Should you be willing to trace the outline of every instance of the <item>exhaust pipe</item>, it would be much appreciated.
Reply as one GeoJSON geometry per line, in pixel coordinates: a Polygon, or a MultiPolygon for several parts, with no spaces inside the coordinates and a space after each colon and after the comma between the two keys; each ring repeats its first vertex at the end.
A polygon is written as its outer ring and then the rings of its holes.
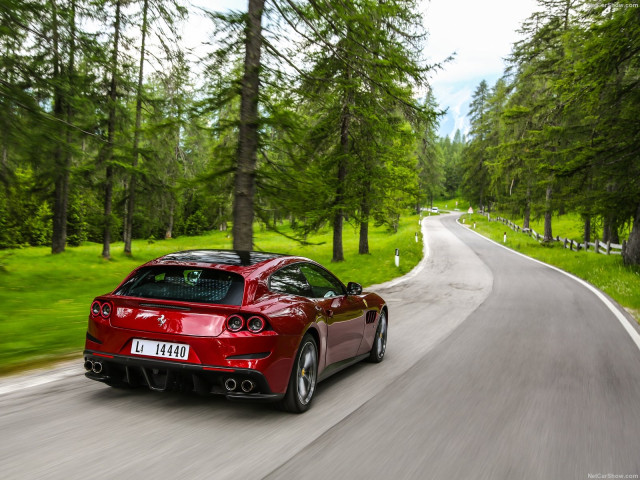
{"type": "Polygon", "coordinates": [[[227,390],[228,391],[232,391],[236,389],[237,387],[237,383],[235,379],[231,378],[227,378],[224,383],[225,387],[227,390]]]}
{"type": "Polygon", "coordinates": [[[251,380],[244,380],[243,382],[242,380],[241,387],[243,392],[248,393],[252,391],[255,385],[254,384],[251,380]]]}
{"type": "Polygon", "coordinates": [[[85,360],[84,365],[85,370],[88,371],[92,371],[93,369],[93,362],[90,360],[85,360]]]}
{"type": "Polygon", "coordinates": [[[101,373],[103,369],[102,363],[100,362],[94,362],[93,364],[92,371],[97,374],[101,373]]]}

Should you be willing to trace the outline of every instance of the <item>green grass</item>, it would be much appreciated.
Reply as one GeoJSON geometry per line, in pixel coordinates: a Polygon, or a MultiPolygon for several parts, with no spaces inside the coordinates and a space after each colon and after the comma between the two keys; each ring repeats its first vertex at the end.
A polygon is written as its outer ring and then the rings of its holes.
{"type": "MultiPolygon", "coordinates": [[[[123,243],[111,244],[112,258],[109,262],[101,257],[101,245],[93,244],[69,248],[63,254],[51,255],[48,247],[31,247],[0,252],[0,374],[68,356],[78,355],[83,350],[89,305],[94,297],[113,290],[128,273],[140,264],[164,254],[180,250],[204,248],[231,248],[232,243],[227,232],[212,231],[206,235],[155,241],[138,240],[133,242],[133,256],[127,257],[122,253],[123,243]]],[[[258,250],[299,255],[311,258],[326,266],[345,282],[356,281],[366,286],[382,282],[407,273],[418,263],[422,255],[422,241],[416,243],[414,235],[419,229],[417,216],[403,217],[398,233],[391,233],[382,227],[370,229],[370,255],[358,255],[358,230],[345,223],[343,242],[346,262],[332,263],[332,232],[328,230],[308,238],[308,241],[318,245],[303,246],[280,235],[255,227],[255,245],[258,250]],[[401,257],[400,268],[394,267],[395,248],[400,248],[401,257]]],[[[287,226],[282,226],[283,233],[292,233],[287,226]]]]}
{"type": "MultiPolygon", "coordinates": [[[[468,226],[476,222],[476,231],[502,244],[505,230],[507,234],[506,246],[529,256],[558,267],[583,279],[605,292],[631,313],[640,323],[640,268],[633,268],[624,266],[620,255],[606,255],[583,251],[577,252],[564,249],[562,243],[556,242],[549,245],[543,244],[525,234],[515,232],[500,222],[489,222],[484,216],[477,214],[466,214],[461,217],[468,226]]],[[[565,225],[566,231],[569,231],[570,225],[565,225]]],[[[558,233],[561,237],[566,234],[558,233]]],[[[536,227],[533,229],[540,232],[536,227]]]]}
{"type": "MultiPolygon", "coordinates": [[[[552,233],[554,237],[558,236],[582,243],[584,236],[584,221],[578,213],[572,212],[560,215],[554,214],[552,218],[552,233]]],[[[530,228],[541,234],[544,232],[544,217],[530,219],[530,228]]],[[[602,239],[602,225],[600,221],[594,220],[592,223],[592,240],[596,236],[602,239]]],[[[500,212],[496,212],[491,215],[500,216],[509,219],[522,227],[523,222],[523,218],[512,218],[511,214],[500,212]]],[[[629,233],[628,227],[620,229],[620,239],[627,239],[629,233]]]]}
{"type": "MultiPolygon", "coordinates": [[[[554,215],[552,219],[552,232],[554,237],[559,236],[563,238],[572,239],[576,241],[582,241],[584,234],[584,230],[583,221],[579,215],[574,213],[562,215],[554,215]]],[[[541,234],[544,232],[544,218],[530,219],[530,228],[541,234]]],[[[522,221],[518,222],[514,222],[522,226],[522,221]]],[[[508,218],[507,214],[502,216],[508,218]]]]}

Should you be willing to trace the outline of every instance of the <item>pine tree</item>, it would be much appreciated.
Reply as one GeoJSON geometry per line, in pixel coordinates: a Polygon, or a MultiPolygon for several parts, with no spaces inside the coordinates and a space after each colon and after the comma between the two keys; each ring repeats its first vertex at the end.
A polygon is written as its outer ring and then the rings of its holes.
{"type": "MultiPolygon", "coordinates": [[[[178,19],[184,18],[186,10],[174,1],[158,0],[142,0],[141,11],[140,41],[137,82],[135,90],[135,120],[133,138],[131,168],[132,172],[128,180],[125,218],[123,226],[124,254],[131,255],[131,245],[133,234],[133,225],[136,201],[136,192],[140,151],[139,152],[142,125],[143,91],[144,68],[147,57],[147,37],[153,24],[161,21],[169,27],[169,32],[175,39],[176,35],[175,26],[178,19]]],[[[163,43],[168,51],[168,38],[163,43]]],[[[169,50],[168,54],[173,55],[169,50]]]]}
{"type": "MultiPolygon", "coordinates": [[[[384,155],[366,151],[362,136],[368,137],[373,128],[387,138],[374,135],[379,140],[377,145],[393,144],[393,131],[387,127],[389,121],[398,116],[417,122],[421,119],[426,123],[433,122],[435,116],[431,106],[420,105],[413,97],[409,83],[419,87],[425,84],[426,75],[430,68],[419,59],[420,47],[425,37],[414,1],[396,1],[386,2],[353,0],[329,7],[314,2],[305,7],[288,0],[289,10],[280,9],[281,14],[301,37],[299,49],[304,55],[302,64],[309,64],[312,68],[302,74],[300,95],[308,106],[309,117],[312,125],[308,132],[308,143],[312,145],[316,162],[327,166],[325,178],[331,185],[330,221],[333,229],[333,261],[343,261],[342,232],[345,216],[359,217],[362,228],[361,252],[367,251],[368,216],[374,207],[374,198],[383,190],[372,184],[370,189],[366,187],[370,172],[384,164],[384,155]],[[365,182],[365,189],[351,189],[355,177],[365,182]],[[313,44],[318,45],[317,49],[308,48],[313,44]],[[294,17],[303,21],[296,24],[294,17]],[[352,197],[358,190],[361,195],[352,197]]],[[[383,169],[391,176],[398,169],[383,169]]],[[[319,211],[312,216],[322,218],[319,211]]]]}
{"type": "Polygon", "coordinates": [[[112,219],[113,193],[114,174],[113,155],[116,125],[117,107],[117,95],[119,76],[119,52],[123,25],[122,12],[123,0],[115,0],[115,6],[112,47],[110,59],[108,67],[110,80],[109,84],[107,110],[107,131],[106,142],[100,152],[99,165],[104,164],[106,168],[104,187],[103,240],[102,257],[110,259],[110,250],[112,219]]]}
{"type": "Polygon", "coordinates": [[[470,140],[463,152],[465,173],[463,177],[462,188],[465,198],[482,209],[490,207],[487,195],[490,183],[489,175],[486,164],[487,139],[489,135],[488,112],[489,87],[486,81],[482,80],[474,92],[470,106],[469,114],[471,123],[470,140]]]}

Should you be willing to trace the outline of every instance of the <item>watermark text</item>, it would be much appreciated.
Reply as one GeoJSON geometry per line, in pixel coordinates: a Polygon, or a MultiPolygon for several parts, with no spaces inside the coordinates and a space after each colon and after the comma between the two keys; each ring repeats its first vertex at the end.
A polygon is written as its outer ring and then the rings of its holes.
{"type": "Polygon", "coordinates": [[[606,9],[612,9],[631,8],[639,8],[640,4],[636,3],[608,3],[604,5],[606,9]]]}
{"type": "Polygon", "coordinates": [[[596,474],[589,473],[588,476],[589,479],[639,479],[640,477],[638,474],[629,474],[625,475],[621,474],[605,473],[594,473],[596,474]]]}

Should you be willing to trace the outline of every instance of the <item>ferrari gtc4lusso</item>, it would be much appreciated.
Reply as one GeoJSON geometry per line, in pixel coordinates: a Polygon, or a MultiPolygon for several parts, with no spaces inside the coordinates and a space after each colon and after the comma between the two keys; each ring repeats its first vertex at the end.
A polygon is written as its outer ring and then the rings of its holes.
{"type": "Polygon", "coordinates": [[[113,292],[95,298],[91,303],[84,355],[86,376],[114,387],[145,386],[153,390],[184,390],[207,394],[220,394],[232,399],[253,399],[276,400],[288,411],[303,412],[310,407],[317,383],[343,368],[365,359],[375,363],[383,361],[387,342],[388,307],[378,294],[363,292],[360,284],[351,282],[346,285],[321,265],[307,258],[267,253],[219,250],[194,250],[168,254],[136,268],[113,292]]]}

